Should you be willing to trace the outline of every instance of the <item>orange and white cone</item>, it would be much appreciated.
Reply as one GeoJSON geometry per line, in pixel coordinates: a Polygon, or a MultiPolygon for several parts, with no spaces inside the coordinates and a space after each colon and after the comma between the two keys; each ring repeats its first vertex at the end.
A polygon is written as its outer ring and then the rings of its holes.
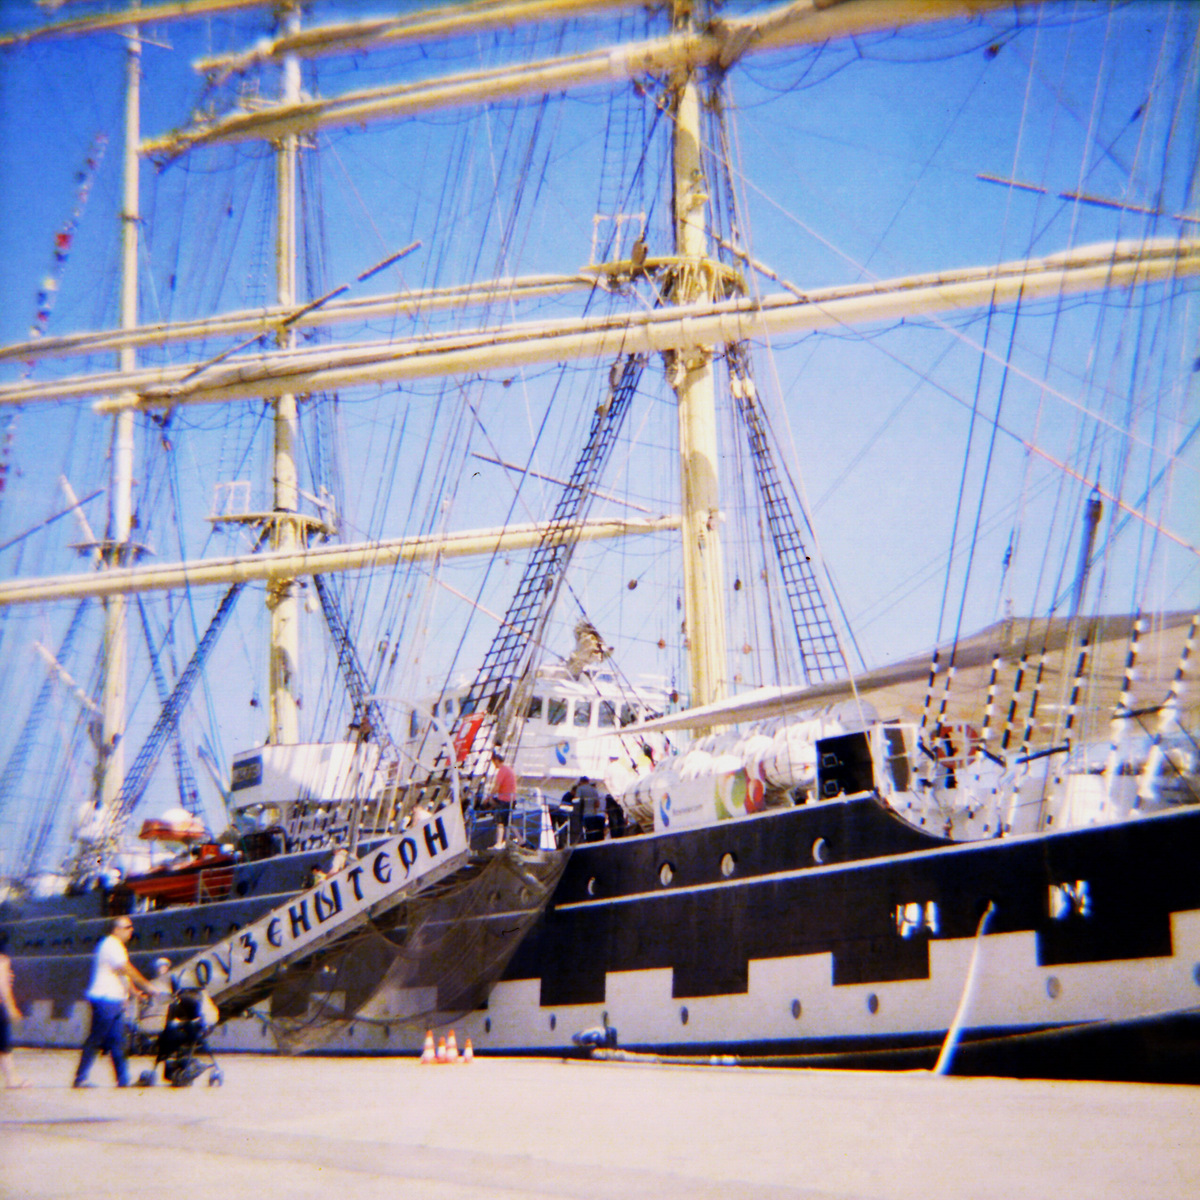
{"type": "Polygon", "coordinates": [[[465,1041],[464,1049],[460,1061],[466,1064],[473,1062],[474,1056],[472,1042],[469,1036],[465,1041]]]}
{"type": "Polygon", "coordinates": [[[439,1038],[436,1053],[436,1061],[438,1064],[447,1062],[446,1038],[439,1038]]]}
{"type": "Polygon", "coordinates": [[[455,1031],[451,1029],[448,1036],[446,1052],[446,1061],[450,1063],[458,1062],[459,1054],[456,1041],[455,1031]]]}
{"type": "Polygon", "coordinates": [[[436,1062],[436,1054],[432,1031],[427,1029],[424,1043],[424,1047],[420,1059],[420,1064],[430,1064],[436,1062]]]}

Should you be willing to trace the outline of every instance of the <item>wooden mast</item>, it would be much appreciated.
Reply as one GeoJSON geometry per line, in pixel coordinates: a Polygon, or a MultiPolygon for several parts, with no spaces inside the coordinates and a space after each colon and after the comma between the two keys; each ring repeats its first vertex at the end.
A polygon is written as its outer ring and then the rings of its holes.
{"type": "MultiPolygon", "coordinates": [[[[271,619],[269,659],[269,742],[291,744],[300,741],[297,691],[299,682],[300,640],[299,585],[293,576],[273,580],[268,589],[267,602],[271,619]]],[[[273,517],[270,547],[281,554],[295,552],[306,540],[299,513],[300,496],[295,453],[298,436],[298,404],[295,392],[285,392],[274,400],[273,517]]],[[[276,251],[277,303],[284,308],[295,305],[297,133],[287,131],[276,144],[277,216],[276,251]]],[[[285,54],[282,65],[282,102],[295,103],[300,99],[300,65],[297,55],[285,54]]],[[[299,32],[300,14],[296,4],[289,4],[280,21],[285,35],[294,36],[299,32]]],[[[294,350],[296,334],[290,326],[284,326],[278,338],[281,351],[294,350]]]]}
{"type": "MultiPolygon", "coordinates": [[[[725,698],[728,688],[714,375],[711,345],[681,346],[667,356],[669,380],[677,395],[682,488],[682,522],[685,619],[692,705],[707,705],[725,698]]],[[[716,273],[708,268],[708,186],[704,177],[701,150],[701,96],[695,68],[682,67],[674,79],[673,200],[677,264],[671,300],[683,305],[712,300],[707,283],[716,273]]],[[[692,0],[676,0],[672,11],[676,31],[693,27],[692,0]]]]}
{"type": "MultiPolygon", "coordinates": [[[[95,800],[102,813],[114,812],[125,774],[125,734],[127,718],[128,659],[127,604],[124,596],[113,594],[104,599],[104,639],[100,735],[95,800]]],[[[138,327],[138,256],[140,208],[139,169],[141,53],[140,36],[135,26],[126,32],[122,232],[121,282],[119,324],[124,331],[138,327]]],[[[132,543],[132,501],[135,409],[127,405],[115,414],[111,452],[109,529],[102,545],[102,560],[109,571],[130,566],[134,558],[132,543]]],[[[137,367],[137,349],[127,345],[120,350],[119,362],[121,373],[132,373],[137,367]]]]}

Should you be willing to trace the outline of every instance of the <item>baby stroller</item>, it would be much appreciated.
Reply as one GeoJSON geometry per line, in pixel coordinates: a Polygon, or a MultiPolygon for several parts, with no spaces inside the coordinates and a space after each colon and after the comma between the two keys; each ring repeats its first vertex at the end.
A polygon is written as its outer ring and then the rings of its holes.
{"type": "Polygon", "coordinates": [[[154,1067],[139,1076],[138,1086],[154,1086],[157,1069],[162,1064],[165,1081],[175,1087],[187,1087],[207,1072],[209,1086],[221,1086],[223,1075],[206,1041],[206,1033],[216,1024],[217,1010],[211,999],[200,988],[183,988],[174,992],[167,1007],[165,1025],[156,1038],[154,1067]]]}

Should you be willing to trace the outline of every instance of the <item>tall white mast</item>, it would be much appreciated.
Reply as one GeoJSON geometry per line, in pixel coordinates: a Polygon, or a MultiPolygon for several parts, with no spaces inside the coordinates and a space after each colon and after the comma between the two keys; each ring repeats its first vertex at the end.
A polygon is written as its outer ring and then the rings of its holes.
{"type": "MultiPolygon", "coordinates": [[[[299,742],[297,690],[300,655],[300,622],[299,585],[294,577],[274,581],[267,591],[271,622],[269,673],[269,742],[286,744],[299,742]]],[[[274,403],[273,509],[272,550],[293,553],[305,540],[299,510],[300,495],[295,456],[298,427],[298,405],[295,393],[278,395],[274,403]]],[[[296,181],[298,138],[294,132],[284,133],[276,145],[277,211],[276,261],[277,302],[286,308],[295,305],[296,283],[296,181]]],[[[282,65],[282,100],[293,104],[301,98],[300,60],[294,53],[285,54],[282,65]]],[[[299,6],[290,3],[280,19],[284,35],[294,37],[300,30],[299,6]]],[[[289,325],[279,335],[280,348],[293,349],[296,335],[289,325]]]]}
{"type": "MultiPolygon", "coordinates": [[[[127,716],[128,661],[126,599],[116,594],[105,598],[104,664],[97,790],[102,812],[114,812],[125,774],[125,735],[127,716]]],[[[126,35],[126,90],[123,162],[122,258],[119,324],[124,331],[138,327],[138,256],[140,208],[139,171],[141,48],[138,30],[131,26],[126,35]]],[[[115,415],[110,470],[110,528],[103,547],[103,559],[109,568],[127,567],[133,562],[132,531],[132,499],[135,409],[126,406],[115,415]]],[[[121,372],[133,372],[137,365],[137,350],[131,345],[120,350],[119,360],[121,372]]]]}
{"type": "MultiPolygon", "coordinates": [[[[706,705],[725,698],[728,687],[714,383],[711,346],[678,348],[671,358],[670,380],[678,399],[682,489],[682,519],[686,634],[689,653],[691,704],[706,705]]],[[[695,70],[684,68],[675,77],[675,119],[673,156],[676,253],[679,259],[672,300],[681,305],[711,299],[705,282],[715,274],[700,267],[708,261],[707,205],[708,193],[701,160],[701,97],[695,70]]],[[[673,17],[677,30],[692,25],[692,0],[675,0],[673,17]]]]}

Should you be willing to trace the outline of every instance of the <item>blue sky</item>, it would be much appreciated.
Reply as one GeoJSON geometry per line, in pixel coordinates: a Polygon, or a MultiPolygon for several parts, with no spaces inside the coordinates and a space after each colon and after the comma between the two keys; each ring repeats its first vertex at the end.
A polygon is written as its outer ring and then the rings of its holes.
{"type": "MultiPolygon", "coordinates": [[[[1117,238],[1195,233],[1196,201],[1196,8],[1148,4],[1058,6],[750,60],[731,76],[737,173],[752,253],[802,289],[989,263],[1117,238]],[[1070,202],[1061,192],[1107,197],[1125,208],[1070,202]],[[983,174],[1044,188],[1019,191],[981,180],[983,174]]],[[[926,321],[793,337],[760,366],[759,385],[775,430],[794,451],[824,553],[870,665],[917,653],[962,624],[967,633],[1006,613],[1046,607],[1060,591],[1085,491],[1004,433],[989,444],[988,416],[1000,409],[1002,425],[1135,502],[1164,469],[1171,485],[1154,519],[1198,542],[1196,448],[1173,466],[1167,457],[1197,418],[1195,292],[1186,284],[1139,304],[1090,298],[926,321]],[[948,578],[945,552],[960,504],[958,556],[948,578]],[[981,515],[969,582],[963,586],[977,508],[981,515]],[[1006,372],[977,349],[983,344],[1019,369],[1006,372]]],[[[487,115],[452,112],[368,132],[327,134],[309,205],[322,216],[320,270],[308,294],[342,282],[414,239],[422,248],[369,286],[380,290],[451,283],[479,274],[575,270],[587,260],[596,208],[624,195],[630,211],[650,211],[652,248],[665,242],[670,211],[658,186],[664,146],[648,154],[640,181],[612,166],[655,123],[654,88],[643,99],[622,88],[626,124],[606,127],[607,95],[590,91],[521,110],[511,139],[506,105],[487,115]]],[[[444,518],[453,529],[530,517],[552,493],[540,484],[514,501],[512,476],[477,460],[454,481],[433,481],[465,448],[523,462],[542,425],[537,464],[552,474],[579,444],[594,385],[581,367],[441,391],[431,384],[348,394],[304,445],[315,461],[319,441],[336,447],[331,483],[350,483],[341,513],[347,536],[396,535],[444,518]]],[[[53,42],[7,53],[0,80],[0,343],[25,337],[92,139],[106,131],[110,141],[61,275],[50,332],[111,325],[116,303],[122,46],[114,34],[92,42],[53,42]]],[[[203,153],[142,180],[147,234],[143,316],[165,319],[257,304],[269,297],[270,161],[259,146],[203,153]]],[[[218,481],[260,475],[268,464],[262,405],[245,403],[233,414],[203,407],[176,414],[168,431],[144,421],[139,435],[144,533],[162,560],[235,548],[203,521],[218,481]]],[[[588,553],[578,596],[624,656],[626,671],[681,680],[675,579],[659,542],[588,553]]],[[[61,473],[82,496],[105,484],[106,426],[81,404],[24,410],[14,424],[11,485],[0,500],[0,543],[62,509],[61,473]]],[[[476,663],[495,625],[478,615],[462,641],[469,606],[417,575],[346,585],[356,611],[391,614],[362,627],[363,641],[421,657],[404,686],[425,688],[476,663]]],[[[1104,529],[1117,551],[1090,599],[1094,608],[1189,607],[1198,595],[1196,560],[1107,515],[1104,529]]],[[[191,58],[259,35],[247,19],[157,31],[144,48],[145,135],[176,127],[203,97],[191,58]]],[[[226,754],[261,736],[264,661],[255,616],[238,614],[203,704],[209,743],[226,754]]],[[[673,408],[652,363],[612,489],[653,511],[672,503],[673,408]]],[[[376,85],[396,72],[434,76],[507,51],[487,40],[322,62],[305,82],[323,94],[376,85]]],[[[66,544],[80,536],[68,518],[0,553],[0,574],[83,569],[66,544]]],[[[5,617],[3,650],[39,678],[29,641],[59,642],[70,610],[59,604],[5,617]]],[[[447,566],[444,582],[502,613],[519,563],[447,566]]],[[[155,601],[153,624],[177,623],[172,675],[216,602],[211,593],[172,611],[155,601]]],[[[731,598],[730,643],[753,648],[737,669],[745,685],[764,680],[759,653],[769,634],[731,598]]],[[[337,726],[336,678],[327,664],[308,683],[306,717],[324,735],[337,726]]],[[[564,42],[522,40],[517,58],[543,57],[599,42],[605,30],[583,27],[564,42]]],[[[731,518],[728,570],[738,580],[758,570],[757,552],[731,518]]],[[[0,7],[0,28],[24,24],[30,4],[0,7]]],[[[138,694],[138,722],[152,719],[156,697],[148,685],[138,694]]],[[[741,468],[732,458],[721,467],[734,488],[741,468]]],[[[39,366],[40,379],[79,364],[39,366]]],[[[86,510],[102,526],[103,497],[86,510]]],[[[74,717],[59,706],[64,738],[74,717]]]]}

